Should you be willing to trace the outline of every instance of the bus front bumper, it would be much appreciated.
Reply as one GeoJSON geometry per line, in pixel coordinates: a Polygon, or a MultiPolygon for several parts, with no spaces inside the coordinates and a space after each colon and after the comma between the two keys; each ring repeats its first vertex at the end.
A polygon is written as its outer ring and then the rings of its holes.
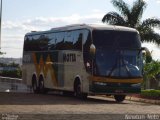
{"type": "Polygon", "coordinates": [[[141,85],[140,83],[136,84],[132,84],[116,83],[103,83],[93,82],[90,86],[89,90],[90,90],[91,93],[100,94],[137,94],[141,92],[141,85]]]}

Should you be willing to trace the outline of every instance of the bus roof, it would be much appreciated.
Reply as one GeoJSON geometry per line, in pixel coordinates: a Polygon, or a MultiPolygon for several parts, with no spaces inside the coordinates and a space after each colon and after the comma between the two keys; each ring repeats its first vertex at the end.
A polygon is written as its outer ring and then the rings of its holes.
{"type": "Polygon", "coordinates": [[[137,30],[132,28],[120,26],[110,25],[105,25],[91,24],[74,24],[72,25],[67,25],[63,27],[52,28],[52,29],[45,31],[32,31],[32,32],[25,34],[27,35],[42,34],[44,34],[50,32],[67,31],[70,30],[82,29],[87,28],[85,29],[96,30],[111,30],[120,31],[124,31],[137,32],[137,30]]]}

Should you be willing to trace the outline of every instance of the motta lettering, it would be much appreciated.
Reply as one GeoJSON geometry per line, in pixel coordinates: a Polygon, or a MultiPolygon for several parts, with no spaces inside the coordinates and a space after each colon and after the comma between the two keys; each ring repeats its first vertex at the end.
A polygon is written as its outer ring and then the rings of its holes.
{"type": "Polygon", "coordinates": [[[76,62],[76,54],[72,53],[67,53],[69,54],[64,54],[63,57],[63,61],[66,62],[76,62]]]}

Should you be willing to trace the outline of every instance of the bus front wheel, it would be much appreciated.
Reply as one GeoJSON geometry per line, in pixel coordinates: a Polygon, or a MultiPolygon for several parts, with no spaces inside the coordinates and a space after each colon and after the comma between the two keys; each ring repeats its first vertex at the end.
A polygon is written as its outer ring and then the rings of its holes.
{"type": "Polygon", "coordinates": [[[114,97],[116,101],[116,102],[120,102],[124,101],[124,100],[126,96],[124,95],[114,95],[114,97]]]}
{"type": "Polygon", "coordinates": [[[76,81],[74,85],[74,94],[77,98],[82,99],[87,99],[87,94],[86,93],[82,93],[81,85],[80,81],[76,81]]]}
{"type": "Polygon", "coordinates": [[[38,92],[39,94],[39,90],[37,84],[37,82],[34,78],[32,81],[32,86],[33,92],[37,94],[38,92]]]}

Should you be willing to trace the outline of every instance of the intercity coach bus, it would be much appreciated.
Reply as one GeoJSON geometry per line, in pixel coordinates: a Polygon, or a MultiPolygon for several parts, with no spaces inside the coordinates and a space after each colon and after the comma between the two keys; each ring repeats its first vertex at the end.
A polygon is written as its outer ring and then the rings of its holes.
{"type": "Polygon", "coordinates": [[[23,79],[27,85],[33,88],[34,93],[44,93],[50,90],[60,90],[66,92],[72,92],[76,96],[80,98],[84,98],[88,95],[102,94],[109,95],[113,95],[116,101],[122,102],[127,94],[131,94],[140,93],[141,89],[141,83],[143,80],[142,74],[143,68],[142,50],[144,50],[141,46],[140,37],[138,32],[134,29],[125,27],[104,25],[96,25],[76,24],[63,27],[56,28],[46,31],[34,31],[25,35],[24,39],[23,62],[23,66],[22,71],[23,79]]]}

